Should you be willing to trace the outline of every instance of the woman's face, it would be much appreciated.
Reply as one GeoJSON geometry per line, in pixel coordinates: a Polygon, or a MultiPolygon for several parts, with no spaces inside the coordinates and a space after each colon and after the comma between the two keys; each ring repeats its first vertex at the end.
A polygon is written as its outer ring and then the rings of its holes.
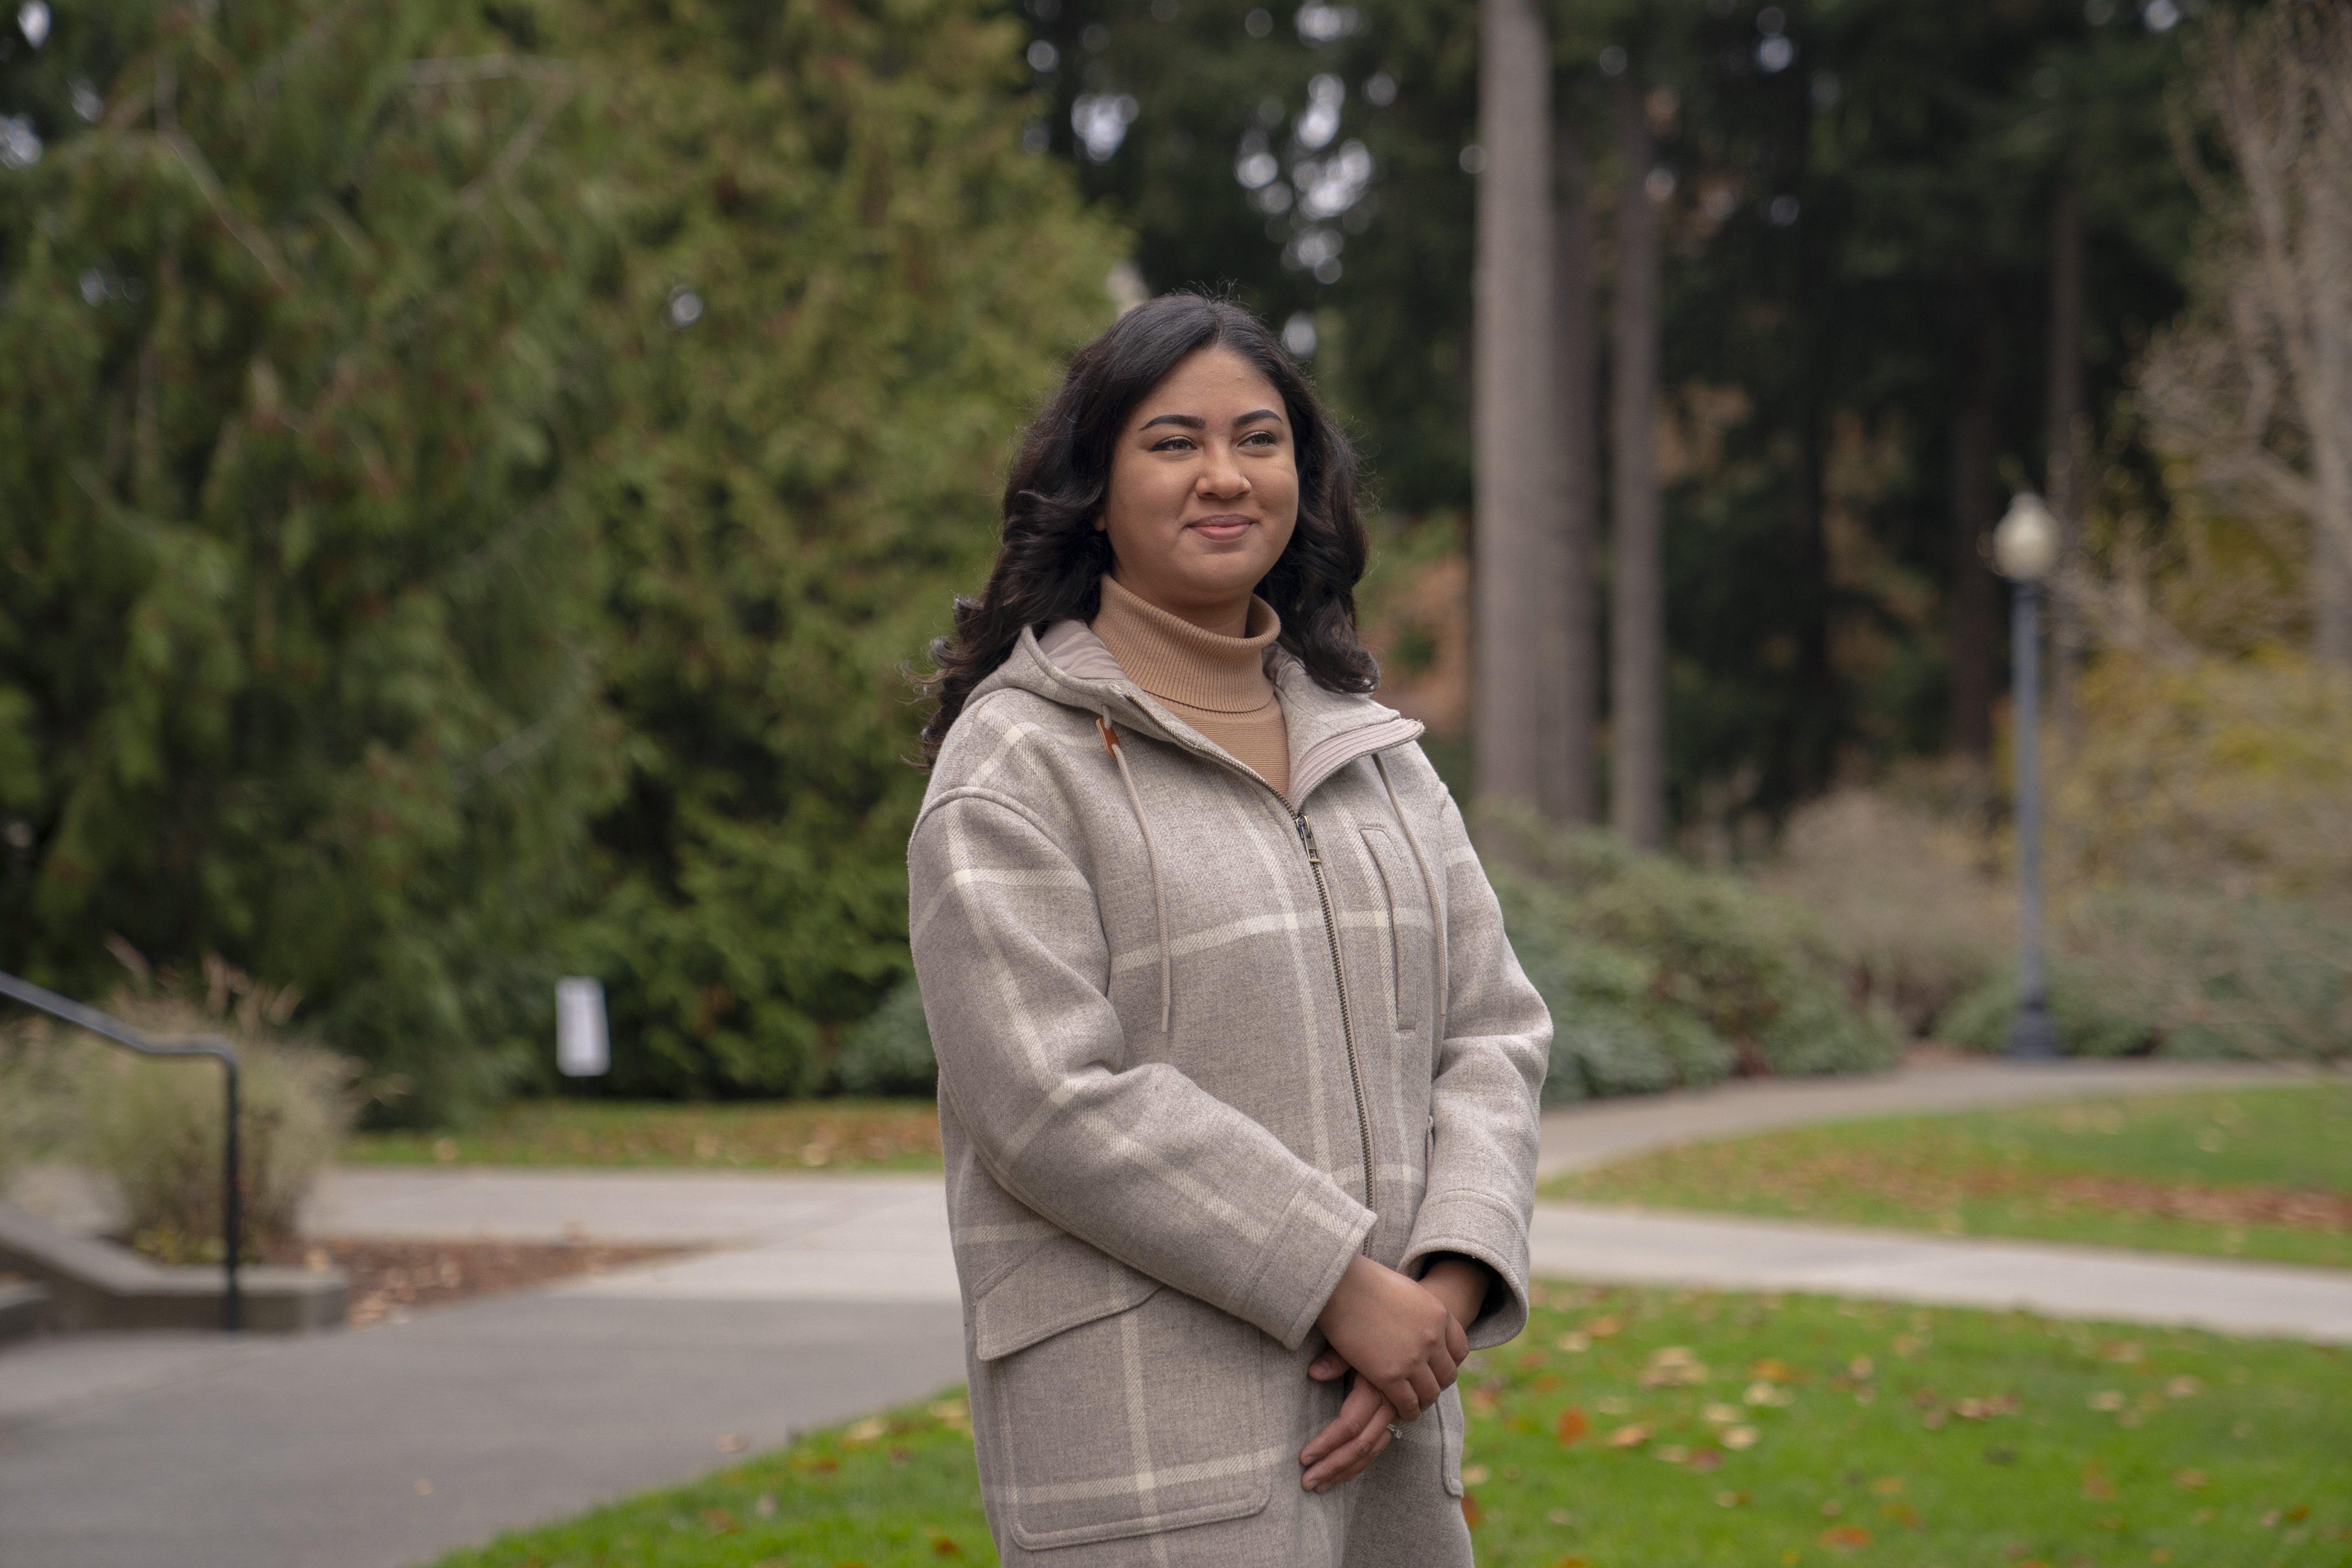
{"type": "Polygon", "coordinates": [[[1293,437],[1283,400],[1270,382],[1238,353],[1219,345],[1196,352],[1183,360],[1137,405],[1117,441],[1099,528],[1108,532],[1114,554],[1113,574],[1123,586],[1160,608],[1212,631],[1240,637],[1245,633],[1249,595],[1286,548],[1297,522],[1298,487],[1293,437]]]}

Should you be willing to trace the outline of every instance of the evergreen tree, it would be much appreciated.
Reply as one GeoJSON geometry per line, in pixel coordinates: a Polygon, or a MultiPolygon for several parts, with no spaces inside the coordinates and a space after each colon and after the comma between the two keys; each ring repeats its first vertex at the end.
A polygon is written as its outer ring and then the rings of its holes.
{"type": "Polygon", "coordinates": [[[610,731],[596,704],[593,547],[569,490],[596,420],[580,328],[608,245],[594,189],[569,162],[571,79],[455,3],[352,7],[295,0],[59,8],[36,58],[12,60],[6,86],[32,138],[0,173],[0,803],[10,852],[0,883],[0,932],[10,967],[87,995],[124,978],[108,948],[186,963],[209,951],[305,993],[327,1037],[373,1058],[389,1097],[436,1117],[480,1102],[510,1074],[516,1032],[544,988],[546,936],[578,885],[587,816],[605,793],[610,731]]]}
{"type": "Polygon", "coordinates": [[[693,1093],[811,1091],[823,1083],[835,1026],[861,1016],[907,969],[904,846],[922,789],[905,664],[947,626],[952,595],[973,589],[992,555],[997,489],[1025,406],[1052,384],[1061,354],[1108,321],[1105,280],[1127,241],[1078,204],[1066,168],[1020,145],[1032,114],[1018,28],[961,0],[891,0],[864,7],[731,0],[693,7],[645,0],[579,9],[580,47],[615,80],[614,112],[634,129],[621,170],[635,281],[616,334],[634,426],[600,468],[593,503],[612,558],[610,702],[628,731],[626,794],[596,826],[605,885],[568,950],[609,987],[619,1089],[693,1093]]]}

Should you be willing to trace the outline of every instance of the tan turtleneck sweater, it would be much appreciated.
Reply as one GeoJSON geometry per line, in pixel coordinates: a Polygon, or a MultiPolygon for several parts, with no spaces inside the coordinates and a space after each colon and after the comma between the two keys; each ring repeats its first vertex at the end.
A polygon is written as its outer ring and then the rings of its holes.
{"type": "Polygon", "coordinates": [[[1280,633],[1279,620],[1269,604],[1252,596],[1244,637],[1234,637],[1206,631],[1145,601],[1107,574],[1101,580],[1101,607],[1090,626],[1129,678],[1184,721],[1286,795],[1289,775],[1289,750],[1285,717],[1264,664],[1265,652],[1280,633]]]}

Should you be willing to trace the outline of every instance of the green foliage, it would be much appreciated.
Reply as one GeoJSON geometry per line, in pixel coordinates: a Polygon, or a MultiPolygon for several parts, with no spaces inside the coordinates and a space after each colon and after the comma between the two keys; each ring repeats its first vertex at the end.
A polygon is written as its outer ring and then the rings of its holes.
{"type": "Polygon", "coordinates": [[[846,1093],[865,1095],[935,1095],[938,1073],[919,986],[911,977],[896,988],[877,1010],[852,1030],[835,1066],[835,1082],[846,1093]]]}
{"type": "Polygon", "coordinates": [[[1890,1016],[1847,1002],[1835,949],[1801,911],[1737,878],[1633,850],[1609,834],[1550,832],[1528,817],[1496,812],[1481,819],[1481,839],[1520,962],[1553,1011],[1556,1034],[1547,1099],[1570,1100],[1709,1083],[1736,1071],[1796,1074],[1866,1070],[1893,1065],[1898,1040],[1890,1016]]]}
{"type": "MultiPolygon", "coordinates": [[[[2149,1054],[2157,1043],[2155,1029],[2146,1018],[2117,1011],[2098,989],[2084,983],[2073,966],[2062,959],[2051,964],[2047,985],[2049,1005],[2063,1051],[2070,1056],[2101,1058],[2149,1054]]],[[[1938,1017],[1933,1033],[1942,1042],[1972,1051],[1995,1055],[2004,1049],[2019,1006],[2019,979],[2013,967],[1993,974],[1960,996],[1938,1017]]]]}
{"type": "Polygon", "coordinates": [[[10,966],[88,995],[118,975],[103,941],[188,959],[213,949],[314,998],[318,1026],[413,1089],[412,1109],[442,1116],[484,1101],[509,1079],[517,996],[541,989],[537,951],[572,897],[588,812],[607,792],[610,729],[594,706],[593,542],[569,492],[588,418],[572,390],[586,301],[606,247],[594,186],[559,154],[572,129],[563,79],[447,64],[437,78],[409,62],[493,54],[511,45],[449,3],[362,8],[264,0],[221,8],[124,7],[97,41],[61,6],[52,72],[89,71],[109,107],[96,127],[52,124],[45,158],[0,180],[0,795],[16,855],[0,896],[10,966]]]}
{"type": "Polygon", "coordinates": [[[616,1088],[673,1093],[809,1091],[824,1082],[832,1039],[907,972],[902,846],[921,791],[902,669],[985,564],[1001,452],[1061,353],[1103,323],[1115,231],[1080,208],[1064,170],[1024,153],[1018,32],[971,0],[782,5],[341,8],[305,0],[207,10],[61,11],[47,53],[0,79],[41,110],[46,155],[0,187],[0,810],[10,847],[0,910],[11,966],[86,995],[115,979],[107,938],[164,959],[215,951],[306,994],[318,1029],[370,1058],[380,1114],[430,1122],[466,1119],[532,1068],[557,973],[603,974],[616,1026],[616,1088]],[[91,129],[70,108],[83,78],[109,106],[91,129]]]}
{"type": "Polygon", "coordinates": [[[633,127],[614,172],[632,259],[625,312],[614,331],[633,428],[611,447],[590,492],[610,558],[608,699],[630,734],[625,795],[595,826],[606,885],[566,943],[577,964],[605,980],[616,1044],[613,1086],[622,1093],[811,1093],[824,1084],[833,1038],[908,973],[903,848],[921,794],[904,670],[992,556],[996,476],[1028,401],[1050,386],[1063,353],[1107,323],[1104,279],[1124,245],[1109,225],[1081,211],[1065,170],[1024,153],[1019,32],[965,0],[893,0],[868,7],[737,1],[688,11],[649,3],[577,9],[581,48],[614,76],[612,110],[633,127]]]}

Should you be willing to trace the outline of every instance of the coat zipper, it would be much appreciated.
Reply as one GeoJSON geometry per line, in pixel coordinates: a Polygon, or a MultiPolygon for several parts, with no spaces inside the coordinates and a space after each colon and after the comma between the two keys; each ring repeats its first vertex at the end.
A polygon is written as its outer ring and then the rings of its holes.
{"type": "MultiPolygon", "coordinates": [[[[1291,817],[1305,851],[1320,902],[1339,1003],[1346,1058],[1359,1124],[1366,1208],[1375,1209],[1372,1138],[1334,908],[1315,839],[1310,817],[1300,808],[1292,807],[1281,793],[1255,773],[1202,752],[1169,735],[1170,742],[1221,765],[1226,765],[1266,789],[1291,817]]],[[[1369,1250],[1371,1238],[1368,1231],[1362,1249],[1369,1250]]],[[[1121,693],[1134,702],[1132,694],[1121,693]]]]}
{"type": "Polygon", "coordinates": [[[1338,990],[1346,1054],[1359,1124],[1364,1178],[1365,1203],[1368,1209],[1374,1208],[1372,1142],[1349,1001],[1333,906],[1309,816],[1301,809],[1291,812],[1296,828],[1304,847],[1321,906],[1338,990]]]}

